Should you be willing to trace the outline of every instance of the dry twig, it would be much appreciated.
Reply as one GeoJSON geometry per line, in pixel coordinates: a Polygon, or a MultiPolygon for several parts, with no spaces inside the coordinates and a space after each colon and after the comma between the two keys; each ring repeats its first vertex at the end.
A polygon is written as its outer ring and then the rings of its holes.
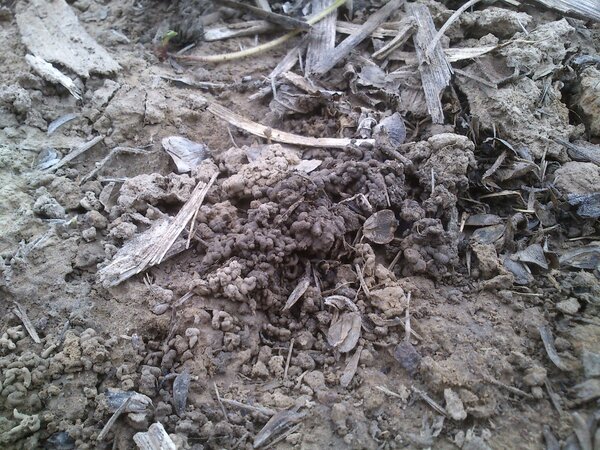
{"type": "MultiPolygon", "coordinates": [[[[266,52],[281,45],[300,33],[302,30],[295,30],[264,44],[244,50],[225,54],[209,55],[195,55],[191,56],[171,55],[174,58],[186,61],[199,62],[211,62],[216,63],[236,60],[266,52]]],[[[341,6],[347,0],[336,0],[335,3],[321,12],[307,19],[306,23],[313,25],[322,20],[333,11],[341,6]]]]}
{"type": "Polygon", "coordinates": [[[21,320],[25,328],[34,342],[40,345],[41,341],[36,331],[34,326],[28,317],[24,308],[20,303],[14,301],[15,308],[13,309],[13,313],[21,320]]]}
{"type": "Polygon", "coordinates": [[[322,75],[326,73],[330,70],[339,62],[343,59],[358,45],[365,39],[370,36],[373,31],[377,28],[395,11],[403,4],[405,0],[391,0],[369,17],[365,23],[361,26],[357,32],[349,36],[336,47],[322,57],[318,64],[314,67],[313,72],[317,74],[322,75]]]}
{"type": "Polygon", "coordinates": [[[426,50],[430,43],[434,37],[435,27],[434,23],[428,8],[424,5],[418,4],[409,4],[406,9],[416,20],[418,24],[418,31],[413,37],[416,52],[419,63],[419,70],[421,74],[423,88],[425,95],[428,111],[431,116],[433,123],[444,123],[444,114],[441,102],[441,96],[442,92],[449,84],[451,77],[451,68],[439,43],[437,43],[430,57],[426,57],[426,50]]]}
{"type": "Polygon", "coordinates": [[[104,139],[104,136],[100,135],[85,143],[78,148],[72,151],[55,164],[52,166],[44,170],[44,172],[52,172],[63,166],[69,162],[82,154],[93,147],[104,139]]]}
{"type": "Polygon", "coordinates": [[[312,147],[337,148],[344,148],[351,144],[360,145],[365,144],[370,146],[374,145],[374,139],[323,138],[306,137],[274,129],[265,126],[250,120],[216,103],[211,103],[207,110],[217,116],[231,124],[252,134],[272,141],[301,146],[312,147]]]}

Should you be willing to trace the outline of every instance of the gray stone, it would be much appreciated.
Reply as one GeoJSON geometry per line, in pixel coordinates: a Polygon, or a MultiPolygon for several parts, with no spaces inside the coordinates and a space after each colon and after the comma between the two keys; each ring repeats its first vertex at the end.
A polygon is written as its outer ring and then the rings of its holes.
{"type": "Polygon", "coordinates": [[[582,353],[582,361],[586,378],[599,377],[600,375],[600,354],[588,351],[589,350],[584,349],[582,353]]]}
{"type": "Polygon", "coordinates": [[[556,304],[556,308],[561,312],[565,314],[572,315],[576,314],[580,308],[580,304],[575,298],[571,297],[567,299],[562,301],[561,301],[556,304]]]}

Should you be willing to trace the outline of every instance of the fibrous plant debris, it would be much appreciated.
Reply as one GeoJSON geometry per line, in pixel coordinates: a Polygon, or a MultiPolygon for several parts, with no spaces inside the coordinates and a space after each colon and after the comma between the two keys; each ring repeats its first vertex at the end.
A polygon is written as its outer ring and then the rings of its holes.
{"type": "Polygon", "coordinates": [[[592,448],[597,437],[600,361],[598,308],[600,263],[598,121],[600,31],[587,2],[543,1],[460,2],[425,0],[370,2],[321,1],[253,2],[192,0],[135,2],[80,0],[73,2],[10,2],[0,8],[0,34],[7,43],[0,56],[8,70],[0,74],[0,295],[10,307],[0,321],[0,441],[2,448],[94,449],[349,448],[541,448],[592,448]]]}

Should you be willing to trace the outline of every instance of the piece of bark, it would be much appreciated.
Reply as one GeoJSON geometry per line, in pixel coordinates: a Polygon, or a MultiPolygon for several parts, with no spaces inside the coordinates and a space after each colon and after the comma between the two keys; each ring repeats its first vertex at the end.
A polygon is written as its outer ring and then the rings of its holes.
{"type": "Polygon", "coordinates": [[[527,3],[532,3],[542,5],[545,7],[558,11],[565,15],[572,16],[585,20],[592,20],[600,22],[600,3],[596,0],[528,0],[527,3]]]}
{"type": "Polygon", "coordinates": [[[176,216],[156,222],[152,227],[134,238],[118,251],[111,263],[98,272],[98,280],[107,287],[115,286],[151,266],[159,264],[173,247],[180,234],[202,204],[208,191],[216,180],[218,173],[214,173],[208,183],[198,183],[187,202],[183,206],[176,216]]]}
{"type": "Polygon", "coordinates": [[[160,422],[151,424],[147,432],[138,432],[132,438],[140,450],[177,450],[177,447],[160,422]]]}
{"type": "Polygon", "coordinates": [[[235,9],[246,11],[257,17],[264,19],[269,22],[280,26],[285,29],[292,30],[299,29],[308,30],[311,28],[309,24],[304,21],[291,17],[267,11],[261,8],[249,5],[249,4],[238,2],[234,0],[217,0],[217,2],[235,9]]]}
{"type": "Polygon", "coordinates": [[[432,119],[432,123],[442,124],[444,121],[443,107],[441,101],[441,95],[443,91],[449,84],[451,77],[451,68],[446,59],[443,49],[439,43],[434,47],[428,62],[426,52],[429,44],[433,39],[436,33],[435,26],[429,10],[425,5],[417,4],[407,4],[407,12],[417,21],[418,27],[417,32],[413,35],[413,39],[418,60],[428,111],[432,119]]]}
{"type": "Polygon", "coordinates": [[[392,52],[403,45],[413,34],[417,28],[416,21],[411,17],[407,17],[399,23],[397,35],[389,42],[371,56],[375,59],[383,59],[389,55],[392,52]]]}
{"type": "Polygon", "coordinates": [[[52,83],[60,84],[68,90],[75,99],[81,100],[81,91],[75,84],[72,79],[65,75],[51,64],[39,57],[28,54],[25,58],[34,71],[44,79],[52,83]]]}
{"type": "MultiPolygon", "coordinates": [[[[398,27],[400,24],[400,22],[387,22],[379,26],[371,33],[371,37],[379,39],[382,39],[386,37],[392,37],[396,36],[398,27]]],[[[337,20],[336,25],[336,31],[341,34],[350,35],[357,32],[362,25],[344,21],[337,20]]]]}
{"type": "Polygon", "coordinates": [[[352,50],[370,35],[376,29],[395,11],[406,1],[404,0],[391,0],[369,17],[365,23],[361,26],[357,32],[349,36],[336,47],[325,54],[313,70],[314,74],[322,75],[326,73],[342,60],[349,55],[352,50]]]}
{"type": "Polygon", "coordinates": [[[84,78],[88,78],[92,72],[106,75],[114,73],[120,69],[119,64],[83,28],[71,7],[63,0],[48,1],[44,0],[33,0],[26,2],[17,2],[16,20],[23,43],[34,55],[50,63],[57,63],[71,70],[84,78]]]}
{"type": "MultiPolygon", "coordinates": [[[[309,74],[320,61],[322,57],[335,47],[337,9],[313,27],[308,36],[308,43],[305,66],[305,73],[309,74]]],[[[312,8],[313,12],[317,12],[326,8],[332,4],[334,0],[312,0],[312,8]]]]}

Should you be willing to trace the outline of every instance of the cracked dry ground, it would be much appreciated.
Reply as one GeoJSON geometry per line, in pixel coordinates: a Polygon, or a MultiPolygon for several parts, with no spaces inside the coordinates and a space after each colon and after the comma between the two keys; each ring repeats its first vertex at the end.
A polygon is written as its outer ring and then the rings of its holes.
{"type": "MultiPolygon", "coordinates": [[[[535,269],[528,288],[519,288],[497,253],[506,246],[517,252],[537,234],[529,228],[534,218],[514,213],[512,201],[490,199],[491,210],[474,201],[483,191],[481,178],[493,161],[491,148],[461,134],[461,126],[426,124],[414,130],[412,141],[397,146],[383,137],[372,147],[349,146],[341,150],[293,148],[264,142],[230,127],[206,111],[206,97],[259,122],[274,119],[269,103],[247,99],[262,86],[261,79],[284,57],[285,49],[233,64],[193,69],[196,77],[228,87],[207,92],[184,89],[161,78],[172,70],[151,51],[147,37],[169,5],[149,1],[143,10],[131,2],[77,0],[73,6],[89,33],[109,50],[123,68],[116,76],[79,79],[84,99],[79,103],[63,89],[47,83],[30,71],[13,14],[2,15],[0,33],[3,40],[0,98],[0,299],[5,311],[0,318],[0,448],[134,449],[133,435],[160,421],[180,449],[250,448],[272,414],[289,409],[291,432],[272,446],[281,449],[361,448],[544,448],[544,431],[563,441],[563,448],[580,448],[572,429],[591,431],[598,391],[596,366],[583,366],[599,353],[600,331],[597,318],[598,281],[593,270],[535,269]],[[198,212],[190,248],[117,285],[106,270],[118,250],[131,243],[156,222],[177,213],[199,183],[207,183],[214,172],[219,175],[198,212]],[[178,174],[160,141],[175,134],[206,144],[211,155],[189,174],[178,174]],[[51,147],[64,153],[95,135],[105,136],[102,142],[68,165],[51,173],[36,169],[41,148],[51,147]],[[472,238],[473,226],[461,222],[464,213],[494,212],[511,223],[500,242],[472,238]],[[121,400],[134,391],[150,398],[152,407],[122,415],[103,439],[97,438],[121,400]],[[376,212],[393,211],[393,240],[372,237],[390,229],[367,230],[364,223],[376,212]],[[15,301],[25,308],[42,341],[35,344],[12,309],[15,301]],[[49,122],[75,110],[79,116],[49,137],[46,133],[49,122]],[[551,333],[562,368],[551,362],[540,334],[551,333]],[[116,146],[123,149],[98,172],[87,175],[116,146]],[[131,43],[116,39],[113,29],[127,30],[131,43]],[[322,161],[318,167],[302,171],[302,161],[322,161]],[[189,391],[182,404],[179,382],[189,391]],[[411,317],[408,337],[405,328],[407,311],[411,317]]],[[[518,110],[539,87],[528,77],[488,98],[468,79],[458,82],[471,107],[480,111],[483,127],[507,119],[522,123],[504,137],[529,143],[536,159],[544,155],[531,126],[575,132],[555,85],[548,109],[556,112],[532,124],[518,110]]],[[[570,25],[549,13],[535,18],[536,31],[528,53],[509,47],[502,50],[508,61],[565,57],[557,43],[575,37],[570,25]]],[[[318,102],[310,115],[289,116],[277,126],[301,135],[332,136],[356,128],[360,113],[349,111],[348,118],[318,102]]],[[[468,15],[460,26],[482,40],[481,19],[468,15]]],[[[565,228],[597,228],[596,222],[583,222],[564,211],[565,228]]],[[[237,40],[203,44],[207,53],[236,49],[237,40]]],[[[450,14],[440,2],[424,1],[441,24],[450,14]]],[[[559,144],[550,147],[551,156],[564,163],[567,159],[559,144]]],[[[551,236],[552,245],[563,244],[565,230],[558,228],[551,236]]],[[[532,18],[521,12],[512,33],[532,18]]],[[[512,28],[498,27],[499,38],[512,28]]]]}

